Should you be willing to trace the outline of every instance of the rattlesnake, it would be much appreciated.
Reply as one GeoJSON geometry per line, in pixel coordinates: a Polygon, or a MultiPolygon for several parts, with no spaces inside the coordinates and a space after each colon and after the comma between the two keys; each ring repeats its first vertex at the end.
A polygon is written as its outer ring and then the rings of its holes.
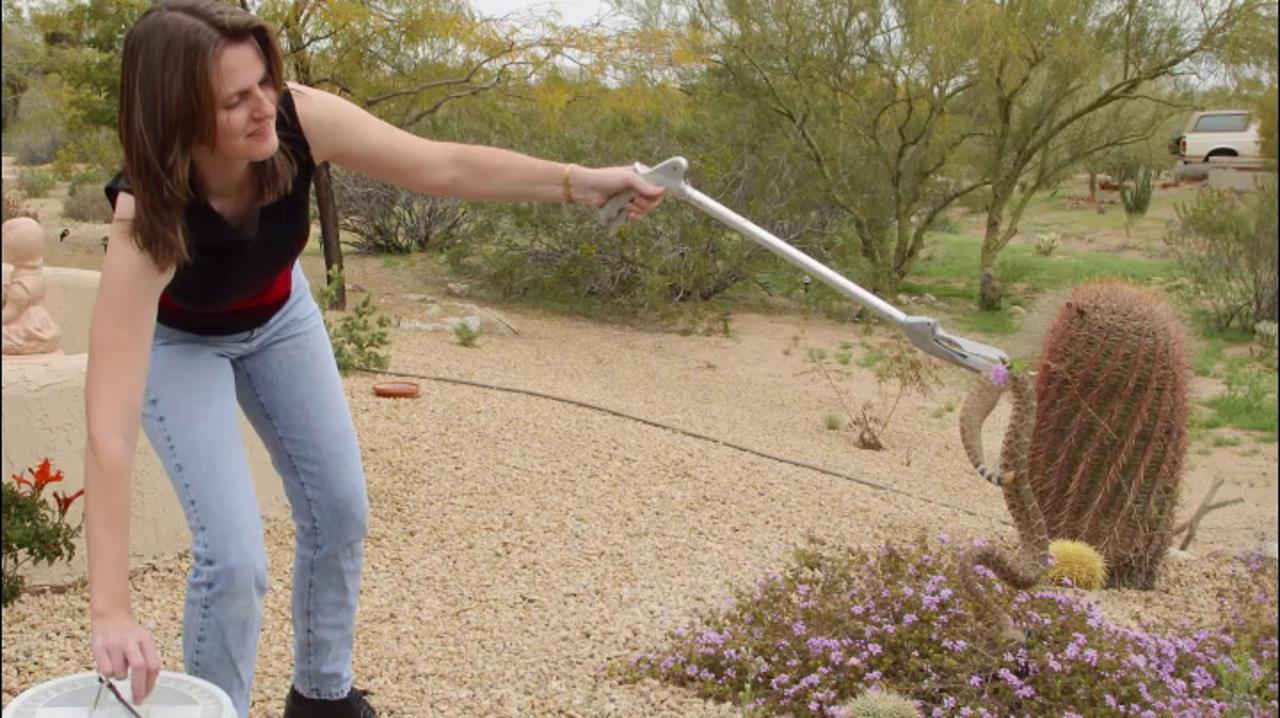
{"type": "Polygon", "coordinates": [[[962,555],[960,569],[965,588],[978,605],[1003,622],[1003,637],[1020,643],[1026,636],[978,583],[976,565],[981,564],[989,569],[1000,579],[1016,589],[1025,590],[1037,584],[1050,562],[1049,541],[1045,520],[1029,484],[1027,454],[1035,416],[1035,394],[1026,376],[1009,372],[1003,384],[988,376],[979,377],[966,399],[960,414],[961,440],[968,457],[983,478],[1001,488],[1018,532],[1020,546],[1015,556],[996,546],[973,547],[962,555]],[[982,441],[982,426],[1006,390],[1011,393],[1013,402],[1009,427],[1004,438],[998,471],[986,465],[982,441]]]}

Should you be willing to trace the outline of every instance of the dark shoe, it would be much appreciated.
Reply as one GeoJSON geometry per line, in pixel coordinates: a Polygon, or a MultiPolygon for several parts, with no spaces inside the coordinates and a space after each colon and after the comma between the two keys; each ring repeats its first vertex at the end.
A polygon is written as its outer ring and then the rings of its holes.
{"type": "Polygon", "coordinates": [[[364,697],[372,692],[353,688],[344,699],[325,700],[308,698],[297,692],[296,688],[291,687],[285,703],[283,718],[378,718],[378,714],[364,697]]]}

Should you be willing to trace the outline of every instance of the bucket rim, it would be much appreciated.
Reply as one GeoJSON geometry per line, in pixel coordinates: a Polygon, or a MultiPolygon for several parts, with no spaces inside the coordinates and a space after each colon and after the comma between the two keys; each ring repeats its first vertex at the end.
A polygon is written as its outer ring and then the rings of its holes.
{"type": "MultiPolygon", "coordinates": [[[[95,671],[85,671],[61,676],[34,684],[17,695],[4,707],[1,718],[18,718],[29,713],[33,715],[45,705],[41,704],[31,705],[33,701],[49,700],[68,691],[81,688],[78,684],[83,682],[85,688],[96,685],[99,673],[95,671]]],[[[216,715],[226,718],[233,718],[237,715],[229,696],[220,688],[207,680],[181,672],[161,670],[156,685],[188,693],[201,707],[210,707],[209,698],[216,706],[216,715]],[[190,691],[197,687],[201,692],[190,691]]],[[[109,680],[128,701],[131,690],[130,679],[109,680]]],[[[156,714],[156,706],[147,702],[135,705],[130,702],[136,708],[149,709],[148,714],[156,714]]],[[[116,700],[107,695],[108,700],[116,700]]]]}

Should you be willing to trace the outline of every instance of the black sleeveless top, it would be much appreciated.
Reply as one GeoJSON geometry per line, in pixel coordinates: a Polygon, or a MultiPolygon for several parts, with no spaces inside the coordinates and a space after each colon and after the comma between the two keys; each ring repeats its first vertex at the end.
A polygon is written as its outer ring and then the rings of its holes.
{"type": "MultiPolygon", "coordinates": [[[[286,89],[281,95],[275,124],[281,151],[292,154],[297,173],[289,191],[275,202],[261,207],[257,231],[252,236],[231,225],[203,199],[196,197],[186,207],[185,219],[191,262],[180,266],[159,300],[157,319],[161,325],[200,335],[226,335],[249,331],[266,323],[283,307],[291,292],[291,270],[310,237],[310,190],[315,163],[300,124],[291,94],[286,89]]],[[[119,193],[131,190],[122,170],[109,181],[104,190],[113,207],[119,193]]]]}

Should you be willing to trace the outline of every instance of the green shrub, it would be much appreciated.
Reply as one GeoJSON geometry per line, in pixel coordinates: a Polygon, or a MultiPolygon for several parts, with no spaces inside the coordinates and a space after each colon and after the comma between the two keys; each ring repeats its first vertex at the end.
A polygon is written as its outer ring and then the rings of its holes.
{"type": "Polygon", "coordinates": [[[352,311],[333,323],[326,319],[326,326],[329,332],[339,370],[344,375],[353,369],[386,369],[389,365],[389,355],[382,350],[390,344],[387,329],[390,325],[390,319],[373,306],[371,296],[366,294],[355,306],[352,311]]]}
{"type": "MultiPolygon", "coordinates": [[[[367,294],[350,311],[334,321],[327,316],[324,321],[333,349],[336,363],[341,374],[345,375],[353,369],[386,369],[389,365],[389,356],[384,350],[390,343],[388,328],[391,324],[390,319],[372,304],[372,296],[367,294]]],[[[326,285],[317,291],[317,302],[322,307],[328,307],[339,286],[345,281],[340,270],[336,266],[329,272],[329,280],[326,285]]]]}
{"type": "Polygon", "coordinates": [[[52,492],[53,505],[44,500],[44,491],[51,484],[61,482],[64,478],[62,470],[54,472],[50,461],[46,459],[37,468],[29,468],[24,474],[14,475],[2,485],[2,529],[3,535],[2,554],[3,583],[2,604],[7,607],[20,596],[25,587],[24,566],[42,564],[51,565],[74,557],[74,541],[81,529],[81,524],[69,525],[66,520],[69,509],[83,493],[83,489],[72,494],[52,492]]]}
{"type": "MultiPolygon", "coordinates": [[[[16,113],[12,123],[6,123],[4,135],[6,153],[14,155],[18,164],[30,166],[50,163],[67,143],[69,135],[66,129],[66,117],[68,112],[66,86],[62,84],[57,73],[29,77],[31,83],[20,96],[20,101],[10,106],[16,113]]],[[[6,51],[6,71],[11,58],[6,51]]],[[[10,38],[6,24],[6,44],[10,38]]]]}
{"type": "Polygon", "coordinates": [[[1176,205],[1178,224],[1164,237],[1174,256],[1190,281],[1193,298],[1210,312],[1215,330],[1224,330],[1235,324],[1251,329],[1260,321],[1277,321],[1277,201],[1275,180],[1271,179],[1255,192],[1245,195],[1229,190],[1202,187],[1190,201],[1176,205]]]}
{"type": "Polygon", "coordinates": [[[349,243],[357,252],[403,254],[437,248],[455,236],[467,218],[467,209],[463,203],[455,199],[419,193],[374,180],[358,173],[335,170],[332,174],[336,200],[341,208],[340,229],[356,238],[349,243]]]}
{"type": "Polygon", "coordinates": [[[481,333],[480,329],[474,329],[466,321],[460,320],[453,325],[453,332],[460,345],[464,347],[474,347],[481,333]]]}
{"type": "Polygon", "coordinates": [[[112,214],[112,209],[102,190],[102,184],[97,182],[89,182],[77,183],[73,181],[63,208],[63,214],[69,218],[83,222],[105,223],[110,221],[112,214]]]}
{"type": "Polygon", "coordinates": [[[928,226],[928,231],[949,234],[959,234],[959,229],[952,217],[944,212],[935,216],[928,226]]]}
{"type": "Polygon", "coordinates": [[[998,283],[1005,287],[1021,282],[1029,276],[1035,268],[1035,262],[1031,256],[1011,253],[1004,253],[997,261],[994,274],[998,283]]]}
{"type": "Polygon", "coordinates": [[[1224,393],[1206,400],[1204,404],[1215,412],[1206,422],[1210,427],[1229,426],[1249,431],[1263,432],[1275,441],[1278,433],[1277,392],[1277,381],[1275,371],[1263,371],[1254,366],[1237,365],[1229,364],[1222,377],[1227,389],[1224,393]]]}
{"type": "Polygon", "coordinates": [[[18,164],[30,166],[46,165],[56,158],[58,152],[66,143],[65,137],[61,131],[42,132],[37,130],[24,129],[15,131],[15,135],[11,140],[10,146],[18,164]]]}
{"type": "Polygon", "coordinates": [[[75,194],[85,188],[93,190],[105,198],[103,187],[109,181],[111,173],[103,169],[91,168],[71,172],[68,177],[68,194],[75,194]]]}
{"type": "Polygon", "coordinates": [[[56,184],[56,177],[51,171],[38,169],[28,169],[20,172],[18,176],[18,188],[26,198],[38,198],[45,197],[56,184]]]}

